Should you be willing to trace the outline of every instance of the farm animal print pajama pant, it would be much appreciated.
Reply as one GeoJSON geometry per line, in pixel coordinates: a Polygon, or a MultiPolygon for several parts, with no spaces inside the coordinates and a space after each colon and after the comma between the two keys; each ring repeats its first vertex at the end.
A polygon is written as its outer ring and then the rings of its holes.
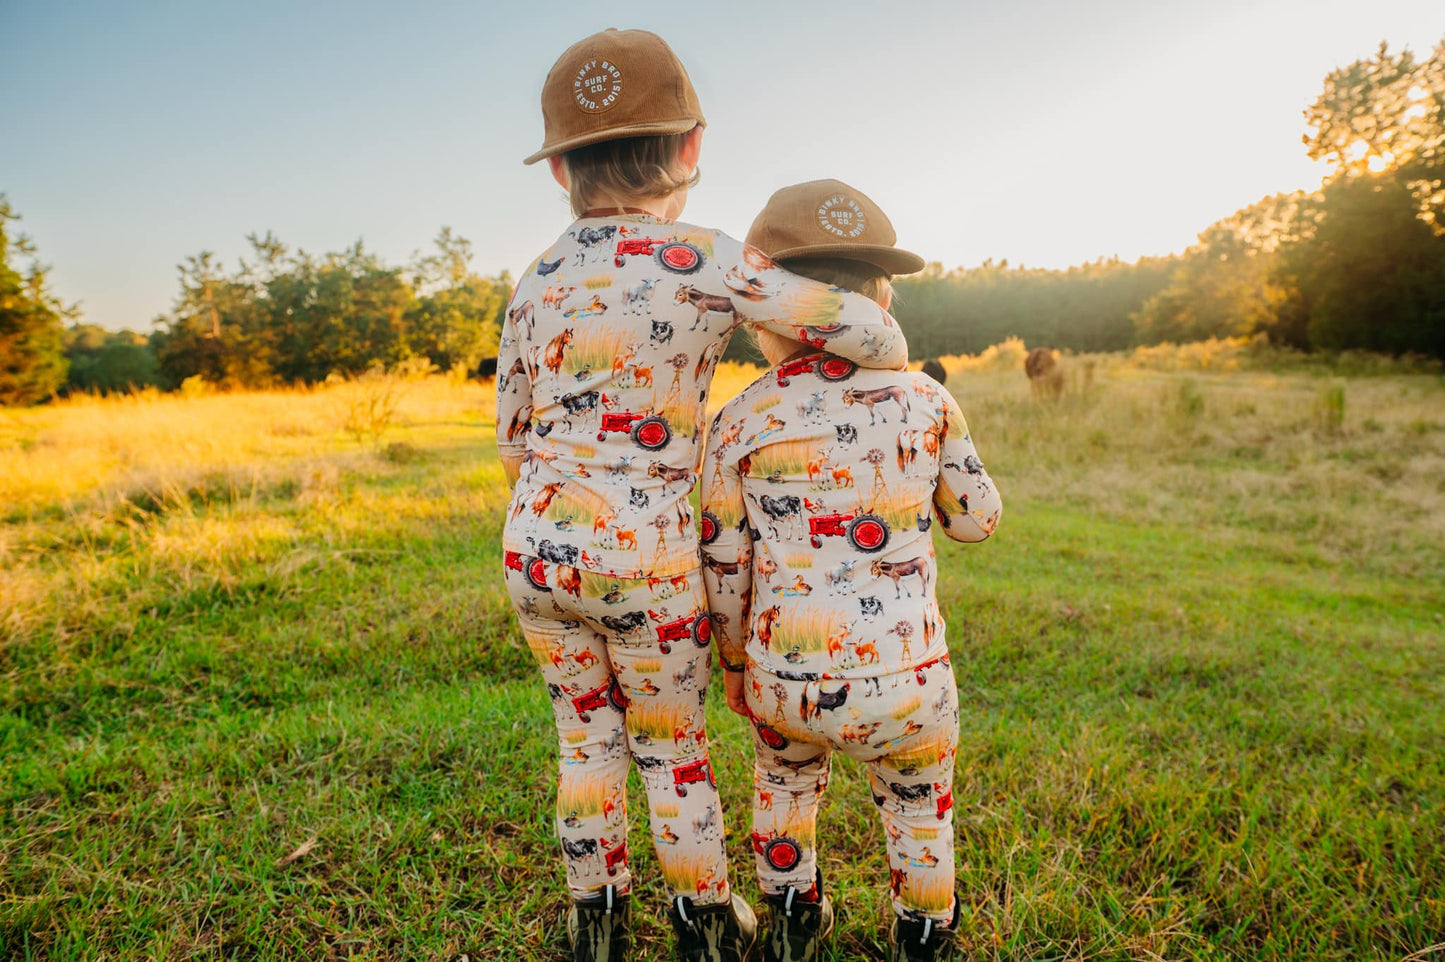
{"type": "Polygon", "coordinates": [[[753,716],[755,745],[753,843],[760,886],[766,894],[782,894],[790,885],[806,893],[814,883],[817,852],[815,835],[818,805],[828,780],[832,752],[837,751],[866,764],[872,795],[885,829],[892,901],[899,916],[950,921],[954,907],[953,772],[958,736],[958,703],[952,668],[945,656],[906,672],[838,681],[803,681],[781,677],[750,663],[745,694],[753,716]]]}
{"type": "Polygon", "coordinates": [[[637,764],[648,800],[653,838],[662,872],[671,894],[688,896],[701,906],[729,899],[721,805],[709,759],[704,710],[711,654],[705,591],[699,571],[657,579],[623,579],[587,571],[582,585],[575,582],[577,570],[508,552],[504,575],[523,633],[542,671],[555,714],[560,755],[556,818],[571,896],[583,901],[610,884],[627,893],[631,884],[627,850],[626,780],[630,761],[637,764]]]}

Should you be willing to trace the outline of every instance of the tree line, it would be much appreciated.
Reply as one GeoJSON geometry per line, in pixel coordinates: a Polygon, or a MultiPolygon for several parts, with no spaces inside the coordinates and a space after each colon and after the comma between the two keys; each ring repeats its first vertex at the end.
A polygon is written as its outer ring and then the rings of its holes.
{"type": "Polygon", "coordinates": [[[934,264],[918,277],[899,279],[895,313],[907,332],[914,356],[976,351],[1012,333],[1028,342],[1084,351],[1265,333],[1272,342],[1308,350],[1355,349],[1445,357],[1445,44],[1443,40],[1426,60],[1381,45],[1375,55],[1328,74],[1319,97],[1305,113],[1309,129],[1303,143],[1309,157],[1327,162],[1329,172],[1320,190],[1267,197],[1209,226],[1183,255],[1130,262],[1104,261],[1063,271],[1034,270],[991,264],[946,272],[934,264]]]}
{"type": "Polygon", "coordinates": [[[221,387],[254,388],[315,383],[332,376],[351,377],[375,367],[419,362],[443,370],[476,370],[487,357],[495,357],[500,321],[512,285],[506,274],[487,278],[470,270],[471,243],[443,227],[429,253],[416,255],[406,267],[389,266],[358,242],[344,251],[317,256],[289,248],[271,234],[247,237],[251,252],[229,271],[208,251],[189,258],[179,267],[180,291],[170,312],[155,321],[152,332],[112,331],[86,324],[64,325],[78,313],[57,301],[28,239],[9,240],[8,224],[18,218],[0,196],[0,404],[28,404],[71,391],[112,392],[142,387],[174,388],[193,377],[221,387]]]}
{"type": "MultiPolygon", "coordinates": [[[[1426,60],[1381,45],[1375,54],[1328,74],[1318,99],[1307,109],[1306,154],[1327,162],[1329,173],[1320,190],[1267,197],[1209,226],[1184,254],[1126,262],[1103,260],[1061,271],[1009,266],[1007,261],[945,271],[939,263],[897,282],[895,311],[915,357],[975,352],[1009,337],[1081,351],[1109,351],[1140,345],[1255,334],[1304,350],[1358,349],[1445,357],[1445,44],[1443,40],[1426,60]]],[[[68,390],[111,391],[146,385],[173,387],[194,376],[225,386],[252,387],[313,382],[419,358],[441,369],[477,370],[494,352],[511,281],[472,272],[470,242],[443,228],[430,252],[401,267],[386,265],[359,242],[344,251],[317,256],[288,248],[270,234],[249,237],[251,252],[229,271],[206,251],[180,265],[180,289],[173,307],[146,335],[73,324],[77,311],[58,302],[28,240],[8,231],[17,216],[0,194],[0,404],[31,403],[68,390]]]]}

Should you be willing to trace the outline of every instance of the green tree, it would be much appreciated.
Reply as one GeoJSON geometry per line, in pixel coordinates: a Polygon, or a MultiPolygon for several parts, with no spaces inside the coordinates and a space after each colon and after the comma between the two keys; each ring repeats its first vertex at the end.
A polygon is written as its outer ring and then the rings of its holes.
{"type": "Polygon", "coordinates": [[[76,314],[75,308],[66,308],[50,291],[47,282],[48,268],[38,262],[32,242],[24,235],[10,236],[9,223],[20,219],[4,195],[0,193],[0,404],[13,405],[31,404],[48,399],[65,383],[68,365],[64,352],[64,320],[76,314]]]}
{"type": "Polygon", "coordinates": [[[355,376],[378,364],[389,366],[412,357],[423,357],[445,369],[461,363],[470,368],[495,349],[509,284],[505,278],[485,278],[470,272],[470,243],[445,228],[437,237],[435,252],[419,259],[408,269],[388,266],[359,242],[340,252],[314,256],[302,250],[290,250],[272,234],[247,236],[252,251],[228,274],[208,251],[188,259],[180,268],[181,290],[170,313],[160,320],[155,342],[163,375],[174,383],[196,375],[221,384],[251,387],[322,380],[333,373],[355,376]]]}
{"type": "Polygon", "coordinates": [[[1351,348],[1397,353],[1416,352],[1445,357],[1445,242],[1419,214],[1415,196],[1408,187],[1386,173],[1344,178],[1326,187],[1317,203],[1317,223],[1310,236],[1284,251],[1281,274],[1296,291],[1295,316],[1303,320],[1309,345],[1332,350],[1351,348]]]}
{"type": "Polygon", "coordinates": [[[459,365],[468,371],[475,370],[483,357],[495,357],[500,333],[499,317],[510,295],[508,278],[485,278],[470,271],[471,243],[444,226],[434,241],[435,252],[413,260],[413,287],[422,294],[407,313],[407,347],[414,355],[428,358],[441,369],[449,369],[459,365]]]}
{"type": "Polygon", "coordinates": [[[67,330],[65,336],[65,352],[69,362],[69,372],[66,384],[66,390],[107,393],[125,392],[139,387],[160,386],[164,383],[156,354],[146,336],[130,331],[109,331],[98,326],[77,324],[67,330]]]}
{"type": "Polygon", "coordinates": [[[1185,252],[1172,271],[1168,286],[1149,298],[1132,317],[1137,343],[1186,342],[1215,337],[1240,336],[1281,330],[1280,318],[1291,292],[1278,273],[1278,252],[1301,229],[1302,210],[1309,201],[1302,192],[1270,196],[1214,224],[1199,235],[1198,243],[1185,252]]]}
{"type": "Polygon", "coordinates": [[[160,366],[168,379],[177,383],[195,375],[220,385],[258,387],[274,383],[274,356],[265,317],[256,300],[254,287],[244,273],[227,278],[213,253],[204,251],[187,259],[178,269],[182,288],[170,314],[159,321],[161,329],[157,344],[160,366]]]}

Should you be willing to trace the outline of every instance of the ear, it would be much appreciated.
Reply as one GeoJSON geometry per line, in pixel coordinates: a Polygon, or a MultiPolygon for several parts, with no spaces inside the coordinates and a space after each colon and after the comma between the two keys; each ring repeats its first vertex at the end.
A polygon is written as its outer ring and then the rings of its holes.
{"type": "Polygon", "coordinates": [[[704,127],[700,124],[689,130],[685,137],[680,154],[680,159],[689,175],[695,170],[699,162],[704,127]]]}
{"type": "Polygon", "coordinates": [[[552,175],[558,184],[565,190],[570,190],[567,174],[561,155],[556,155],[546,158],[547,162],[552,175]]]}
{"type": "Polygon", "coordinates": [[[893,289],[891,283],[885,287],[881,304],[882,309],[886,311],[891,310],[891,306],[893,299],[893,289]]]}

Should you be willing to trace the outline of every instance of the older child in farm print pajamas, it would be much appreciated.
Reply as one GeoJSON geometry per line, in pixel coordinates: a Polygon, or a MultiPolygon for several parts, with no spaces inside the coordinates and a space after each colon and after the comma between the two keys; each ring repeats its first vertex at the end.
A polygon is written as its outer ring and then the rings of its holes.
{"type": "MultiPolygon", "coordinates": [[[[892,896],[898,919],[891,935],[894,959],[950,959],[955,920],[951,785],[958,726],[957,696],[935,592],[937,574],[931,532],[935,512],[944,533],[958,541],[984,541],[1002,512],[999,496],[979,461],[958,405],[943,387],[927,375],[862,369],[837,354],[775,339],[762,330],[757,337],[773,368],[722,408],[713,424],[702,474],[703,550],[715,642],[729,674],[729,704],[752,719],[755,736],[754,848],[759,879],[771,910],[771,929],[763,944],[769,960],[812,960],[831,923],[831,907],[823,896],[814,835],[817,811],[834,750],[867,763],[872,793],[886,830],[892,896]]],[[[886,300],[887,274],[921,269],[923,261],[892,246],[893,229],[871,200],[835,180],[779,190],[748,236],[779,256],[848,257],[848,262],[784,261],[844,285],[870,288],[886,300]]]]}
{"type": "Polygon", "coordinates": [[[653,840],[672,901],[669,912],[682,959],[742,960],[753,943],[755,923],[745,902],[731,895],[724,852],[721,808],[709,759],[704,713],[711,630],[690,503],[711,376],[731,332],[745,320],[763,324],[795,343],[824,343],[861,364],[902,367],[907,347],[891,317],[871,300],[787,273],[762,253],[720,232],[676,222],[700,145],[702,117],[684,70],[660,38],[641,31],[606,31],[574,45],[555,65],[542,94],[548,141],[541,153],[571,195],[578,218],[522,275],[505,317],[498,363],[498,443],[514,492],[503,534],[505,578],[525,639],[537,658],[554,708],[560,748],[557,824],[573,905],[567,922],[576,960],[617,959],[626,955],[630,873],[626,845],[625,783],[629,764],[636,762],[648,797],[653,840]]]}

